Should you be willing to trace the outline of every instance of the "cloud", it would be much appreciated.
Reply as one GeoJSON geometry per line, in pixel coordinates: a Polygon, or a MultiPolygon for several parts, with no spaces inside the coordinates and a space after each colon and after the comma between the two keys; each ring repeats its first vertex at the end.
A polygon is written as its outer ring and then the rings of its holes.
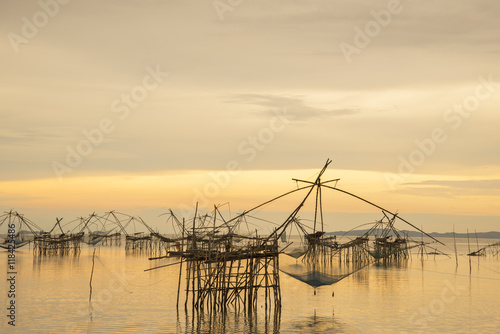
{"type": "Polygon", "coordinates": [[[25,194],[21,195],[11,195],[4,193],[0,193],[0,204],[4,205],[4,208],[9,206],[12,203],[25,203],[42,200],[45,200],[49,197],[37,196],[30,196],[25,194]]]}
{"type": "Polygon", "coordinates": [[[227,102],[232,103],[249,104],[264,107],[266,112],[278,109],[286,108],[288,114],[292,116],[295,121],[305,121],[318,120],[343,116],[349,116],[361,113],[359,108],[349,108],[329,109],[310,106],[306,104],[305,99],[301,96],[296,96],[292,97],[286,96],[259,94],[234,94],[227,102]]]}
{"type": "Polygon", "coordinates": [[[404,183],[405,188],[402,189],[398,192],[414,195],[432,197],[442,197],[455,198],[469,196],[500,196],[500,179],[486,179],[484,180],[426,180],[419,182],[404,183]]]}
{"type": "Polygon", "coordinates": [[[0,128],[0,141],[2,144],[9,143],[20,143],[31,142],[50,139],[58,138],[59,136],[48,132],[48,130],[33,129],[25,130],[12,129],[0,128]]]}
{"type": "Polygon", "coordinates": [[[405,183],[405,185],[419,185],[426,186],[441,187],[459,189],[484,189],[482,190],[490,189],[500,191],[500,179],[490,179],[486,180],[427,180],[415,183],[405,183]]]}
{"type": "MultiPolygon", "coordinates": [[[[457,87],[475,85],[476,76],[492,73],[496,81],[498,42],[498,3],[481,0],[466,3],[410,1],[402,2],[404,9],[370,44],[349,67],[338,48],[340,42],[353,42],[354,26],[362,27],[373,18],[369,12],[387,8],[388,0],[286,2],[282,1],[244,1],[220,21],[212,3],[195,1],[177,2],[151,1],[146,4],[127,1],[101,3],[96,1],[73,3],[61,8],[60,13],[16,54],[4,38],[5,60],[2,65],[0,118],[4,121],[0,133],[0,152],[4,157],[0,178],[52,176],[51,161],[64,161],[67,146],[74,148],[83,139],[82,130],[95,128],[104,116],[116,122],[116,128],[81,166],[81,171],[131,170],[141,172],[164,169],[221,168],[228,159],[238,158],[237,146],[249,136],[255,136],[275,109],[286,108],[296,124],[289,127],[247,168],[293,168],[316,167],[308,161],[322,161],[327,156],[335,159],[345,169],[397,170],[399,154],[406,157],[415,149],[414,140],[426,138],[434,127],[443,126],[440,115],[452,105],[442,101],[461,101],[463,96],[453,100],[457,87]],[[127,121],[118,121],[109,104],[140,82],[145,66],[157,64],[172,74],[162,87],[149,96],[127,121]],[[256,110],[252,115],[241,110],[256,110]]],[[[457,132],[448,134],[450,138],[417,172],[430,174],[449,173],[450,167],[499,166],[499,155],[492,154],[499,144],[495,122],[483,119],[492,115],[499,104],[492,99],[457,132]]],[[[6,2],[1,17],[0,31],[21,33],[23,16],[30,17],[40,9],[38,3],[6,2]]]]}

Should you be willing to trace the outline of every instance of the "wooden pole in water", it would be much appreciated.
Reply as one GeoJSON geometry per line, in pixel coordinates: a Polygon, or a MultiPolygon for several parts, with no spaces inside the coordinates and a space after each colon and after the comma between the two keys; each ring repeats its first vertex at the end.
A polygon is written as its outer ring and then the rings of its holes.
{"type": "Polygon", "coordinates": [[[192,248],[193,256],[195,256],[194,259],[191,264],[192,272],[192,279],[191,277],[192,283],[192,308],[194,311],[195,301],[195,276],[197,267],[199,264],[199,260],[196,258],[195,253],[196,246],[195,229],[196,218],[198,207],[198,201],[196,204],[195,214],[193,220],[192,237],[193,241],[192,248]]]}
{"type": "Polygon", "coordinates": [[[95,259],[95,254],[96,250],[94,247],[94,250],[92,260],[92,266],[90,280],[89,284],[90,288],[89,297],[89,312],[91,315],[92,309],[91,303],[92,293],[92,281],[94,269],[95,259]]]}
{"type": "MultiPolygon", "coordinates": [[[[314,218],[313,233],[316,233],[316,229],[317,217],[318,210],[319,192],[320,186],[316,184],[317,187],[316,192],[316,198],[315,209],[314,218]]],[[[319,178],[316,180],[319,181],[319,178]]]]}
{"type": "Polygon", "coordinates": [[[469,263],[470,269],[470,274],[471,272],[471,257],[470,253],[471,255],[470,247],[469,232],[467,228],[467,232],[468,248],[469,263]]]}
{"type": "Polygon", "coordinates": [[[179,273],[178,287],[177,296],[176,308],[178,308],[180,291],[181,281],[182,274],[183,260],[183,255],[184,245],[183,247],[184,241],[184,234],[185,222],[185,218],[183,218],[182,233],[181,244],[180,251],[181,257],[179,273]]]}
{"type": "Polygon", "coordinates": [[[479,251],[479,246],[477,232],[475,228],[475,232],[476,242],[477,248],[479,251]]]}
{"type": "MultiPolygon", "coordinates": [[[[421,259],[423,262],[424,249],[425,245],[423,239],[423,237],[424,235],[422,231],[421,236],[421,259]]],[[[422,227],[421,225],[421,230],[423,231],[422,227]]]]}
{"type": "Polygon", "coordinates": [[[453,232],[454,244],[454,248],[456,260],[456,266],[458,266],[458,257],[456,243],[455,233],[454,224],[453,227],[453,232]]]}
{"type": "Polygon", "coordinates": [[[469,232],[467,228],[467,233],[468,247],[469,255],[470,253],[470,247],[469,232]]]}

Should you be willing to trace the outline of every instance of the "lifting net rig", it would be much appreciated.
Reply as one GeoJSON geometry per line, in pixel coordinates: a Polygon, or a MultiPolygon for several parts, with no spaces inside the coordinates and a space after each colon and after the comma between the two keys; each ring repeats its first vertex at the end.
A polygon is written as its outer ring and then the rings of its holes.
{"type": "Polygon", "coordinates": [[[380,257],[394,256],[406,250],[401,238],[397,238],[395,242],[389,242],[386,234],[385,243],[380,239],[376,243],[375,253],[371,254],[368,245],[369,236],[362,236],[342,245],[337,242],[335,238],[327,235],[324,230],[322,195],[322,189],[329,189],[350,195],[380,209],[389,220],[390,229],[393,230],[394,220],[399,219],[425,234],[425,233],[397,215],[356,195],[337,188],[338,179],[324,181],[320,179],[332,160],[328,160],[314,181],[292,179],[302,186],[274,198],[240,214],[226,221],[216,206],[211,216],[198,216],[198,205],[192,219],[178,219],[170,210],[170,214],[181,230],[182,235],[176,239],[177,249],[176,255],[180,256],[180,262],[157,266],[146,270],[151,270],[167,266],[180,264],[177,297],[177,307],[184,298],[184,307],[199,310],[208,309],[212,311],[225,310],[231,306],[237,309],[242,308],[248,311],[256,309],[258,305],[257,296],[263,291],[265,310],[272,307],[279,309],[281,302],[279,254],[284,253],[296,258],[303,257],[303,261],[313,264],[312,270],[304,274],[286,273],[314,287],[337,282],[360,269],[359,267],[346,274],[333,276],[318,271],[316,265],[331,260],[334,255],[339,254],[350,261],[369,264],[367,258],[376,253],[380,257]],[[288,215],[286,219],[267,236],[243,236],[235,233],[238,226],[254,211],[279,199],[299,191],[307,192],[297,207],[288,215]],[[315,206],[312,233],[307,231],[305,225],[301,223],[298,215],[308,199],[315,193],[315,206]],[[301,232],[304,242],[303,249],[286,251],[290,244],[280,248],[280,242],[286,241],[286,231],[295,226],[301,232]]]}

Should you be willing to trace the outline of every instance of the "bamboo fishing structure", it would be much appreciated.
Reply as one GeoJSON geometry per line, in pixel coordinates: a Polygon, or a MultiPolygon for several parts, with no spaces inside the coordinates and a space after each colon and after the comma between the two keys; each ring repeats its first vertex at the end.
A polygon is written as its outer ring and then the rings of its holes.
{"type": "Polygon", "coordinates": [[[94,232],[90,232],[92,233],[89,233],[89,239],[88,243],[91,244],[98,244],[101,246],[106,246],[110,247],[115,246],[121,246],[122,242],[122,234],[119,232],[107,234],[98,233],[94,232]]]}
{"type": "Polygon", "coordinates": [[[5,236],[0,236],[0,248],[7,249],[16,248],[20,248],[31,243],[35,237],[43,230],[19,212],[11,210],[0,216],[0,227],[5,226],[5,236]]]}
{"type": "Polygon", "coordinates": [[[213,219],[213,227],[202,224],[197,225],[196,212],[191,227],[183,229],[182,249],[180,253],[181,263],[185,265],[185,270],[180,266],[179,276],[178,297],[184,294],[184,307],[199,310],[226,311],[229,306],[233,306],[237,310],[242,309],[249,312],[257,308],[258,296],[263,290],[266,310],[271,307],[275,308],[281,306],[281,295],[279,281],[279,257],[278,242],[276,237],[272,238],[257,236],[247,237],[234,234],[231,231],[238,222],[233,225],[225,223],[216,227],[217,208],[215,208],[213,219]],[[181,278],[185,276],[185,294],[181,293],[181,278]],[[219,235],[220,229],[228,229],[227,233],[219,235]]]}
{"type": "Polygon", "coordinates": [[[121,246],[123,234],[125,237],[125,251],[133,251],[146,252],[149,254],[156,254],[164,248],[169,248],[166,244],[167,240],[148,226],[141,218],[131,216],[113,211],[109,211],[102,215],[93,213],[85,217],[81,217],[62,225],[61,223],[62,219],[57,218],[56,223],[50,231],[41,233],[35,236],[34,254],[39,255],[65,255],[72,254],[79,255],[81,242],[89,245],[112,246],[121,246]],[[132,227],[146,229],[147,232],[129,232],[132,227]]]}
{"type": "MultiPolygon", "coordinates": [[[[294,179],[298,187],[228,219],[223,216],[219,207],[215,206],[211,214],[199,214],[197,204],[192,217],[179,219],[170,209],[168,216],[180,231],[180,235],[169,237],[154,230],[140,218],[112,211],[107,212],[103,215],[92,214],[85,218],[81,217],[65,225],[61,225],[62,218],[57,218],[54,227],[48,232],[34,233],[34,255],[56,255],[79,254],[81,242],[91,245],[121,245],[122,236],[125,241],[125,251],[150,254],[150,260],[177,257],[180,261],[146,269],[150,270],[173,265],[179,265],[179,276],[177,292],[177,306],[184,304],[184,308],[198,311],[225,312],[230,308],[251,314],[262,306],[267,311],[279,313],[281,305],[280,270],[280,254],[286,254],[306,264],[308,272],[304,273],[285,273],[315,288],[335,283],[358,271],[374,262],[404,261],[408,258],[411,240],[399,232],[395,226],[396,221],[401,221],[437,242],[442,243],[394,213],[365,199],[337,187],[338,179],[322,180],[323,174],[331,162],[329,158],[313,181],[294,179]],[[353,197],[381,210],[383,218],[375,222],[367,232],[347,242],[342,242],[325,231],[325,220],[323,214],[323,194],[325,190],[333,190],[353,197]],[[306,192],[295,208],[281,223],[270,222],[277,226],[266,234],[255,232],[241,233],[239,228],[252,213],[277,200],[297,192],[306,192]],[[315,196],[312,228],[306,225],[298,214],[305,205],[309,198],[315,196]],[[299,233],[302,242],[298,249],[288,249],[292,243],[287,241],[287,233],[295,228],[299,233]],[[349,272],[323,273],[324,268],[337,266],[349,272]],[[68,229],[68,225],[77,225],[72,229],[68,229]]],[[[23,221],[21,216],[14,216],[23,221]]]]}
{"type": "Polygon", "coordinates": [[[53,228],[48,232],[44,232],[34,237],[34,246],[33,251],[34,255],[42,256],[61,255],[61,256],[68,255],[78,255],[80,252],[80,244],[84,236],[84,231],[79,231],[75,233],[64,233],[60,223],[63,219],[56,218],[56,222],[53,228]],[[61,233],[57,234],[53,233],[56,227],[59,227],[61,233]]]}
{"type": "Polygon", "coordinates": [[[496,242],[487,245],[476,250],[471,252],[469,247],[469,253],[466,255],[471,256],[485,256],[488,254],[488,250],[489,250],[491,255],[494,256],[498,256],[500,252],[500,242],[496,242]]]}
{"type": "Polygon", "coordinates": [[[337,188],[338,179],[322,181],[321,177],[332,160],[328,160],[314,181],[294,179],[298,188],[263,203],[228,220],[224,219],[216,205],[211,215],[199,215],[197,205],[192,219],[178,219],[170,209],[169,215],[181,230],[181,236],[171,240],[178,251],[170,251],[166,256],[154,257],[149,260],[156,260],[170,256],[180,256],[180,262],[162,265],[146,270],[151,270],[172,265],[179,265],[179,278],[177,294],[177,306],[183,301],[185,309],[219,311],[232,307],[250,312],[257,307],[259,292],[264,295],[263,306],[279,308],[281,304],[279,256],[282,252],[307,263],[311,270],[306,276],[289,273],[293,277],[297,277],[309,284],[331,284],[370,264],[373,260],[396,261],[408,258],[408,238],[401,236],[393,225],[399,219],[425,234],[424,232],[395,214],[360,197],[337,188]],[[328,235],[324,230],[322,195],[322,188],[331,189],[350,195],[376,207],[382,211],[384,218],[376,223],[366,234],[342,244],[337,242],[336,237],[328,235]],[[303,190],[307,193],[290,215],[267,236],[256,235],[243,235],[235,233],[239,225],[251,212],[285,196],[303,190]],[[307,231],[305,226],[297,215],[312,193],[316,195],[312,233],[307,231]],[[335,277],[317,271],[327,264],[331,265],[337,257],[340,263],[351,263],[356,265],[351,272],[342,274],[335,277]],[[286,251],[290,244],[286,244],[286,231],[297,227],[304,244],[302,250],[286,251]]]}
{"type": "MultiPolygon", "coordinates": [[[[335,179],[326,181],[321,181],[321,176],[332,160],[328,160],[314,182],[295,179],[293,181],[309,184],[311,188],[308,195],[316,188],[316,201],[315,203],[313,233],[306,233],[303,228],[300,229],[304,232],[307,250],[302,261],[309,263],[318,263],[327,264],[329,259],[331,263],[333,257],[338,257],[338,263],[362,265],[370,262],[372,257],[376,260],[393,261],[406,260],[409,256],[409,241],[408,237],[401,236],[394,226],[396,219],[400,220],[426,235],[427,234],[399,216],[359,196],[338,188],[337,185],[339,179],[335,179]],[[378,221],[364,234],[354,239],[344,243],[337,242],[336,238],[326,234],[324,230],[322,195],[322,188],[338,191],[356,198],[381,210],[384,218],[378,221]]],[[[297,220],[294,215],[291,220],[297,224],[297,220]]],[[[307,198],[307,196],[298,208],[299,210],[302,206],[307,198]]],[[[440,243],[439,241],[432,237],[431,238],[440,243]]]]}

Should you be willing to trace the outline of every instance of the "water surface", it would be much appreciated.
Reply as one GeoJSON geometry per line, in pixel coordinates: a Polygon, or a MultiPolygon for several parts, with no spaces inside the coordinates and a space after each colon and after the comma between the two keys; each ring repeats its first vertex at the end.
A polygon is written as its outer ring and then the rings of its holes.
{"type": "MultiPolygon", "coordinates": [[[[451,256],[428,255],[422,260],[414,253],[407,262],[392,265],[372,264],[335,284],[315,289],[281,272],[282,309],[267,317],[263,307],[252,314],[230,311],[225,315],[218,312],[214,314],[177,310],[176,303],[179,265],[146,272],[143,269],[179,260],[175,259],[149,261],[146,254],[127,253],[122,247],[97,247],[92,284],[92,309],[89,308],[90,281],[93,247],[83,245],[78,256],[35,257],[27,246],[16,251],[16,327],[8,325],[8,311],[7,252],[0,253],[2,306],[3,312],[0,328],[1,333],[218,333],[461,333],[499,332],[500,328],[500,260],[498,256],[474,257],[469,260],[466,241],[458,239],[459,263],[457,267],[452,240],[443,240],[451,249],[441,248],[451,256]]],[[[282,254],[279,262],[283,271],[296,270],[302,266],[301,262],[282,254]]],[[[487,244],[495,241],[482,239],[479,243],[487,244]]]]}

